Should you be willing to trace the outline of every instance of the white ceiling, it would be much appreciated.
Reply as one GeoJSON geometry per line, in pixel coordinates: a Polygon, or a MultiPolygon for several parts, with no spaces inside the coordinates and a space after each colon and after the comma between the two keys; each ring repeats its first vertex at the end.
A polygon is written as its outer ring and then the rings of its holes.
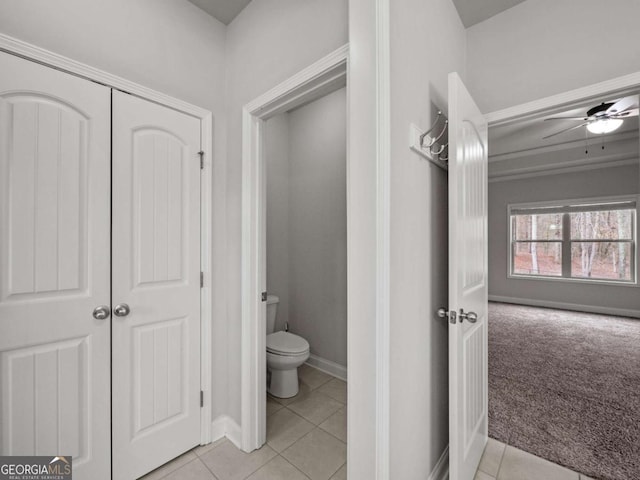
{"type": "MultiPolygon", "coordinates": [[[[470,27],[522,2],[526,0],[453,0],[454,3],[465,27],[470,27]]],[[[251,0],[188,0],[192,3],[223,23],[227,25],[249,4],[251,0]]]]}
{"type": "Polygon", "coordinates": [[[199,7],[206,12],[226,25],[227,25],[249,4],[251,0],[188,0],[192,3],[199,7]]]}
{"type": "MultiPolygon", "coordinates": [[[[497,157],[514,153],[531,151],[539,149],[546,149],[564,144],[579,142],[587,143],[586,132],[586,127],[581,127],[546,139],[542,138],[570,127],[580,125],[583,121],[565,120],[544,120],[545,118],[554,117],[585,116],[587,110],[604,102],[615,102],[621,98],[617,96],[604,96],[564,107],[560,109],[555,109],[502,125],[496,126],[489,129],[489,151],[490,157],[497,157]]],[[[625,132],[638,136],[639,127],[638,116],[624,119],[624,124],[611,134],[601,135],[588,134],[588,143],[592,145],[601,144],[604,138],[605,143],[625,132]]],[[[635,104],[638,105],[638,98],[636,94],[635,104]]]]}
{"type": "Polygon", "coordinates": [[[469,27],[485,20],[526,0],[453,0],[459,15],[465,27],[469,27]]]}
{"type": "MultiPolygon", "coordinates": [[[[550,117],[585,116],[587,110],[601,103],[617,101],[620,97],[613,95],[589,100],[562,107],[558,107],[507,123],[489,128],[489,179],[523,178],[530,175],[558,173],[580,168],[586,169],[637,163],[639,153],[639,122],[637,116],[625,119],[621,127],[609,134],[603,135],[586,134],[586,127],[580,127],[547,139],[543,137],[573,126],[580,125],[582,121],[562,120],[543,120],[550,117]]],[[[638,98],[636,94],[635,98],[637,106],[638,98]]]]}

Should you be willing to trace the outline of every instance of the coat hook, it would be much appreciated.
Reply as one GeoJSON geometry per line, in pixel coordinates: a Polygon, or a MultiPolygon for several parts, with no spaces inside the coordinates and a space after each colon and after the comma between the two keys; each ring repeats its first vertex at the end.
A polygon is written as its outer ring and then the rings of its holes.
{"type": "Polygon", "coordinates": [[[432,138],[428,145],[424,145],[424,140],[426,136],[434,130],[438,123],[439,119],[442,115],[442,111],[438,110],[437,113],[436,118],[432,126],[427,131],[420,135],[419,140],[419,144],[421,148],[430,147],[436,142],[432,138]]]}
{"type": "Polygon", "coordinates": [[[448,143],[443,146],[442,145],[441,151],[437,153],[439,161],[448,162],[449,158],[448,151],[448,143]],[[442,154],[446,148],[447,152],[447,156],[442,156],[442,154]]]}
{"type": "Polygon", "coordinates": [[[448,124],[448,120],[445,120],[443,128],[440,134],[434,139],[432,139],[432,141],[429,146],[431,153],[436,155],[440,153],[442,153],[443,149],[441,148],[438,152],[434,152],[431,150],[434,144],[438,142],[443,136],[445,133],[447,129],[448,124]]]}

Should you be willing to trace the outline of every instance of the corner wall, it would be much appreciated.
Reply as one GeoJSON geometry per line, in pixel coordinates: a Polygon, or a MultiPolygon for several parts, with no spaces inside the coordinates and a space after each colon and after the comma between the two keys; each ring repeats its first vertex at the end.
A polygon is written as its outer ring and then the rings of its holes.
{"type": "Polygon", "coordinates": [[[409,123],[415,123],[425,130],[430,127],[438,107],[447,113],[448,73],[456,70],[465,80],[466,32],[451,0],[408,0],[391,4],[391,278],[390,453],[390,479],[425,479],[429,477],[448,444],[448,325],[434,313],[448,302],[448,177],[446,172],[409,150],[408,143],[409,123]]]}

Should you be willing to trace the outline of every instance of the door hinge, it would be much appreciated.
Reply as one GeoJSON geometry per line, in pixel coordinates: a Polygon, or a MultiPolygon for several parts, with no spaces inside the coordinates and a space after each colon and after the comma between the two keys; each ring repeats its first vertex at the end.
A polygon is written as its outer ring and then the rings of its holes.
{"type": "Polygon", "coordinates": [[[268,295],[266,291],[265,291],[261,293],[261,300],[262,302],[266,302],[267,300],[268,295]]]}
{"type": "Polygon", "coordinates": [[[204,393],[201,389],[200,394],[200,407],[203,407],[204,405],[204,393]]]}
{"type": "Polygon", "coordinates": [[[200,157],[200,166],[201,170],[204,169],[204,156],[205,152],[203,151],[199,151],[198,154],[200,157]]]}
{"type": "Polygon", "coordinates": [[[204,286],[204,274],[201,270],[200,275],[200,287],[203,288],[204,286]]]}

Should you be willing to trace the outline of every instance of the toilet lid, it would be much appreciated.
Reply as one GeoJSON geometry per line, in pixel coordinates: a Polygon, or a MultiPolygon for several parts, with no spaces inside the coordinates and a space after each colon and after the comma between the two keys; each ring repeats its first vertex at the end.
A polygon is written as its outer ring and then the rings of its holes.
{"type": "Polygon", "coordinates": [[[296,354],[303,353],[309,350],[309,344],[304,338],[288,332],[280,331],[268,335],[266,340],[267,350],[274,353],[287,354],[296,354]]]}

